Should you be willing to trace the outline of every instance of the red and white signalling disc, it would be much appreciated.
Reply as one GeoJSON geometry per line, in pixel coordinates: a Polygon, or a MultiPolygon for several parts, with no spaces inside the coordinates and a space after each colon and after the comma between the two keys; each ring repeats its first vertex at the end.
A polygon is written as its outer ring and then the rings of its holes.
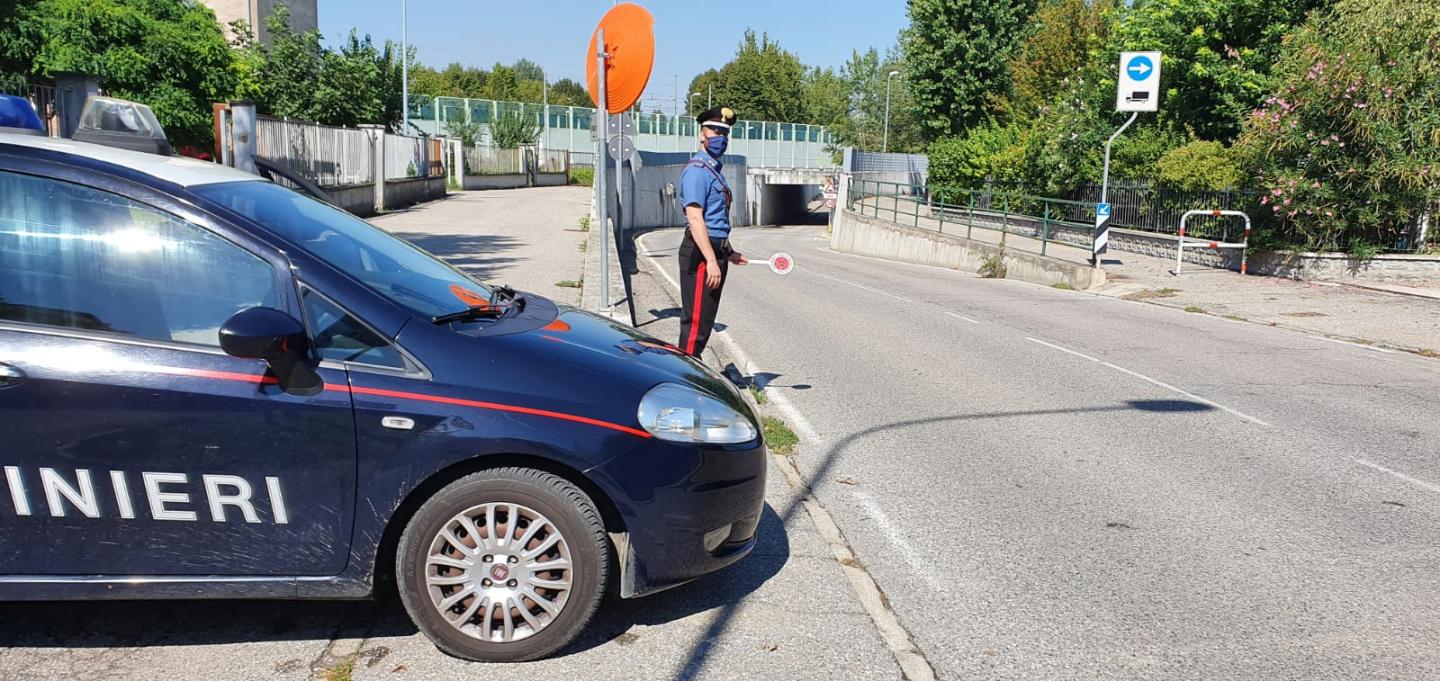
{"type": "Polygon", "coordinates": [[[770,269],[775,273],[781,275],[787,275],[794,271],[796,266],[792,257],[786,253],[777,253],[772,255],[768,262],[770,269]]]}

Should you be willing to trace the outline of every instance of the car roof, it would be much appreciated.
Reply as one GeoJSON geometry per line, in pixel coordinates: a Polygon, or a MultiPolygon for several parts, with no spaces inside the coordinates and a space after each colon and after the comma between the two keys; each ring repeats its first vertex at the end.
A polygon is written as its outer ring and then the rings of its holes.
{"type": "Polygon", "coordinates": [[[79,156],[131,169],[184,187],[240,181],[261,181],[262,177],[219,164],[178,156],[165,156],[122,149],[67,139],[0,132],[0,145],[10,145],[26,147],[79,156]]]}

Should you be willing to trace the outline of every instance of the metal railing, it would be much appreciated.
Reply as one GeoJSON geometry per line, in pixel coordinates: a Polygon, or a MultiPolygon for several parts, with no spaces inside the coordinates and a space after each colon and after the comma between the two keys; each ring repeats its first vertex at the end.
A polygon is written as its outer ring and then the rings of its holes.
{"type": "Polygon", "coordinates": [[[369,133],[358,129],[337,127],[261,116],[256,121],[257,153],[260,157],[282,166],[291,172],[307,178],[325,187],[337,187],[373,183],[374,153],[375,145],[369,133]]]}
{"type": "Polygon", "coordinates": [[[1080,249],[1088,253],[1093,250],[1094,204],[1001,191],[926,186],[867,179],[852,175],[848,197],[848,208],[861,214],[943,234],[975,239],[976,231],[1000,234],[1002,239],[1010,235],[1024,238],[1006,242],[1008,247],[1049,255],[1050,248],[1057,246],[1080,249]]]}

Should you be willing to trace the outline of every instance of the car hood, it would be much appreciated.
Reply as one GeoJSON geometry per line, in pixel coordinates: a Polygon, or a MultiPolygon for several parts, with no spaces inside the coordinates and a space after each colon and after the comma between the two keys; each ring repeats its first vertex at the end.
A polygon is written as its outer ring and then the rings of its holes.
{"type": "Polygon", "coordinates": [[[515,336],[515,341],[523,341],[530,351],[555,360],[584,366],[630,382],[654,384],[669,382],[687,384],[725,399],[743,404],[743,400],[732,382],[698,360],[685,354],[673,344],[659,340],[625,324],[576,308],[560,305],[555,320],[540,328],[515,336]]]}

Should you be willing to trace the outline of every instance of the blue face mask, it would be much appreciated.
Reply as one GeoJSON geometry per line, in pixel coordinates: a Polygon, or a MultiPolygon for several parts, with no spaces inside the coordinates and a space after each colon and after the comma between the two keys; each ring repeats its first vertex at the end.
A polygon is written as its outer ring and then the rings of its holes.
{"type": "Polygon", "coordinates": [[[705,147],[708,153],[713,157],[717,159],[724,155],[728,147],[728,136],[718,135],[706,139],[705,147]]]}

